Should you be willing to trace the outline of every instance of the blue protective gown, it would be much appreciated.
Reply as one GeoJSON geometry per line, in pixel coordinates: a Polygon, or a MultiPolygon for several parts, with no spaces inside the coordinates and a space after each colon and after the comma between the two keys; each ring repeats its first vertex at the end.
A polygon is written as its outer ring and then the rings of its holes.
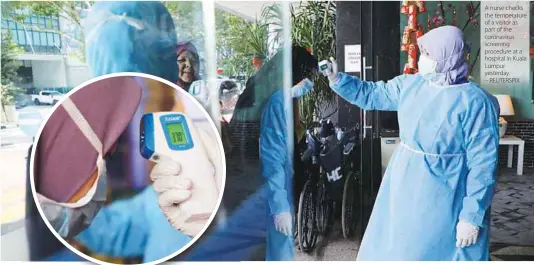
{"type": "Polygon", "coordinates": [[[399,76],[387,82],[363,82],[356,78],[340,73],[340,80],[331,86],[341,97],[365,110],[379,110],[398,111],[401,143],[393,155],[383,178],[368,225],[358,253],[358,260],[489,260],[490,206],[494,190],[499,144],[498,124],[499,106],[495,98],[473,83],[445,86],[437,86],[427,81],[420,74],[399,76]],[[466,248],[456,248],[456,226],[459,219],[480,227],[478,243],[466,248]]]}
{"type": "Polygon", "coordinates": [[[178,67],[176,61],[176,49],[177,39],[174,25],[171,15],[162,3],[157,1],[102,1],[94,4],[87,18],[84,22],[84,30],[87,60],[93,75],[98,76],[112,73],[127,72],[137,72],[154,75],[176,84],[178,77],[178,67]],[[141,30],[117,18],[122,15],[137,21],[142,28],[141,30]]]}
{"type": "Polygon", "coordinates": [[[104,255],[114,257],[143,257],[143,263],[155,261],[168,256],[176,252],[190,242],[191,238],[172,227],[169,223],[158,205],[158,199],[157,194],[151,185],[131,199],[121,200],[117,201],[101,209],[89,227],[77,236],[75,239],[92,251],[104,255]]]}
{"type": "Polygon", "coordinates": [[[274,216],[284,212],[289,212],[293,215],[292,194],[292,179],[293,165],[292,156],[289,155],[291,147],[288,144],[288,136],[286,118],[286,113],[292,113],[292,111],[285,109],[283,90],[279,90],[270,97],[262,113],[260,129],[260,156],[262,167],[262,175],[266,178],[267,190],[267,202],[268,200],[267,214],[269,218],[267,222],[267,234],[266,261],[286,261],[294,259],[293,240],[292,236],[286,236],[275,229],[274,220],[274,216]]]}

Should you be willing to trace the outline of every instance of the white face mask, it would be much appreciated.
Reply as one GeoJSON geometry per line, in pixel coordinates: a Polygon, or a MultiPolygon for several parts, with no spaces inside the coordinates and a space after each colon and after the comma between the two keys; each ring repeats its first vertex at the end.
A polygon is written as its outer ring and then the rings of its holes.
{"type": "Polygon", "coordinates": [[[419,73],[424,76],[430,74],[432,74],[436,72],[437,62],[433,60],[427,56],[423,54],[421,54],[419,58],[418,65],[419,69],[419,73]]]}

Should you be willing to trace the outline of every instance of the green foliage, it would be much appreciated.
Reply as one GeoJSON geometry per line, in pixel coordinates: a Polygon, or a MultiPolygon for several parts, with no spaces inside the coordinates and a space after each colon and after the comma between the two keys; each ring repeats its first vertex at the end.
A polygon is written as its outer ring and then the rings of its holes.
{"type": "Polygon", "coordinates": [[[247,76],[252,75],[255,70],[252,65],[252,61],[254,57],[261,59],[266,58],[267,48],[267,25],[262,24],[257,21],[253,22],[246,21],[234,15],[223,11],[216,12],[217,20],[221,22],[217,24],[217,40],[218,64],[224,69],[226,74],[231,75],[245,74],[247,76]]]}
{"type": "Polygon", "coordinates": [[[17,71],[21,64],[16,58],[16,55],[22,51],[12,40],[10,34],[2,34],[1,45],[1,93],[1,102],[2,106],[6,105],[10,105],[14,104],[16,94],[17,95],[23,91],[12,83],[18,81],[17,71]]]}
{"type": "Polygon", "coordinates": [[[177,37],[180,41],[192,41],[196,45],[203,45],[204,41],[204,29],[202,13],[202,2],[196,1],[165,1],[163,3],[173,17],[173,19],[175,26],[177,37]]]}
{"type": "MultiPolygon", "coordinates": [[[[292,6],[290,10],[291,14],[291,40],[293,44],[311,49],[314,56],[320,61],[331,57],[335,57],[336,39],[335,33],[336,13],[335,2],[331,1],[325,1],[321,2],[313,1],[303,1],[296,7],[292,6]]],[[[327,79],[321,75],[317,75],[314,79],[315,86],[312,91],[301,99],[300,109],[301,111],[301,118],[306,124],[310,124],[316,117],[320,117],[324,114],[320,112],[320,107],[331,106],[335,99],[334,94],[330,88],[327,79]]],[[[282,11],[279,6],[275,4],[264,8],[262,17],[269,23],[278,26],[276,41],[283,42],[281,35],[281,30],[284,25],[280,24],[282,11]]]]}

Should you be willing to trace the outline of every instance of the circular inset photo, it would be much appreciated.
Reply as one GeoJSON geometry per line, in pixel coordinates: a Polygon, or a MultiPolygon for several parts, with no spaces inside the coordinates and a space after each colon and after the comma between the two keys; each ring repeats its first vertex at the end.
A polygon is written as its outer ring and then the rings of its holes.
{"type": "Polygon", "coordinates": [[[95,263],[130,264],[154,264],[165,261],[183,252],[201,236],[213,220],[221,202],[225,183],[225,162],[223,146],[217,128],[206,111],[190,94],[166,80],[150,75],[135,73],[121,73],[98,77],[78,86],[58,101],[37,133],[30,161],[30,177],[33,196],[40,214],[51,231],[69,249],[86,259],[95,263]]]}

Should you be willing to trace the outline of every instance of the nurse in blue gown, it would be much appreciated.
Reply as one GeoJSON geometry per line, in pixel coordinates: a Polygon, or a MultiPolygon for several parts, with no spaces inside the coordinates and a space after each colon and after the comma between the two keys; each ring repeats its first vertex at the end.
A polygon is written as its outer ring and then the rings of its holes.
{"type": "MultiPolygon", "coordinates": [[[[294,260],[293,227],[294,220],[293,169],[293,147],[294,139],[293,128],[288,128],[288,121],[293,115],[293,109],[286,102],[303,96],[313,89],[312,81],[317,64],[317,59],[304,48],[295,46],[292,49],[292,87],[289,93],[290,98],[285,97],[284,90],[280,88],[270,96],[262,112],[260,130],[260,157],[263,176],[266,180],[267,192],[267,211],[268,219],[267,224],[266,261],[285,261],[294,260]]],[[[280,63],[275,66],[282,66],[282,57],[280,53],[272,59],[280,63]]],[[[257,76],[258,80],[262,80],[263,71],[257,76]]],[[[281,82],[283,75],[275,82],[281,82]]],[[[259,85],[267,85],[260,82],[259,85]]]]}
{"type": "Polygon", "coordinates": [[[335,62],[333,72],[329,77],[332,89],[347,101],[366,110],[398,111],[401,143],[392,157],[381,184],[371,216],[358,253],[357,260],[430,260],[443,261],[470,260],[483,261],[489,259],[490,208],[495,186],[499,139],[498,127],[499,107],[497,100],[476,84],[468,81],[468,66],[464,58],[466,48],[461,30],[452,26],[444,26],[430,31],[417,40],[421,53],[418,74],[398,76],[387,82],[365,82],[355,77],[337,72],[335,62]]]}

